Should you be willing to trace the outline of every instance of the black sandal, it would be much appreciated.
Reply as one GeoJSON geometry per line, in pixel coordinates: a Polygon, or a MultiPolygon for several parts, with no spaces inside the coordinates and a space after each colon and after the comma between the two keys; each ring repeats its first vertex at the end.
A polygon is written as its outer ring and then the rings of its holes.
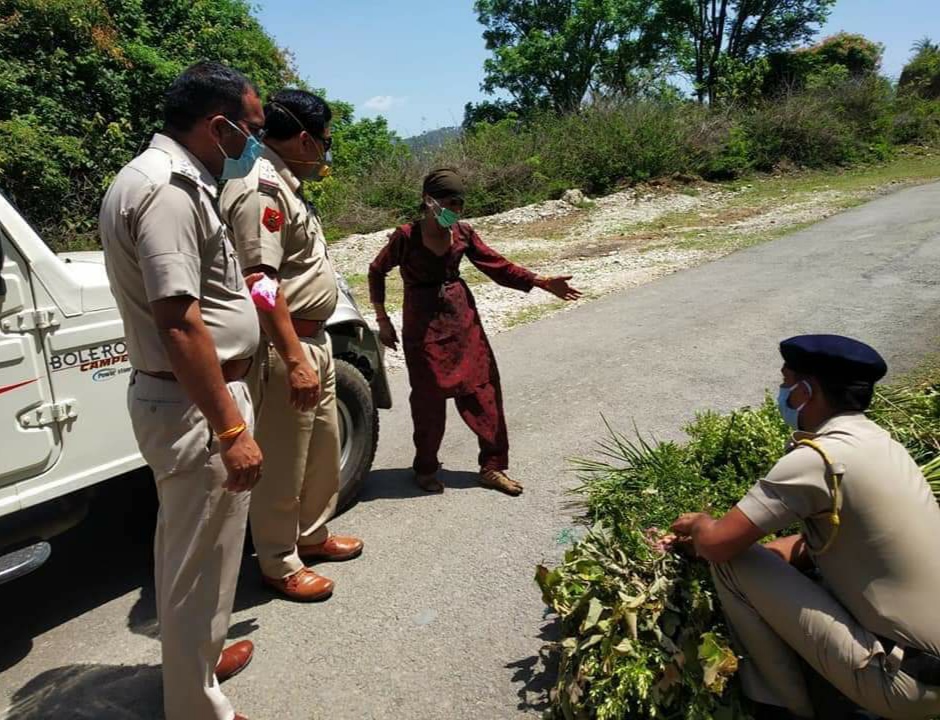
{"type": "Polygon", "coordinates": [[[437,470],[434,473],[424,474],[415,473],[415,479],[419,487],[426,492],[430,493],[439,494],[444,492],[444,486],[437,476],[437,470]]]}

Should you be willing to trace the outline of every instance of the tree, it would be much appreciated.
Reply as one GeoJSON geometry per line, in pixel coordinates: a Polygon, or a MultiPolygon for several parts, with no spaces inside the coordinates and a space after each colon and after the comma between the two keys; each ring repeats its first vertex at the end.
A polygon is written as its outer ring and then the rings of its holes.
{"type": "MultiPolygon", "coordinates": [[[[297,76],[290,53],[278,47],[253,16],[247,0],[0,0],[0,186],[56,249],[95,246],[97,210],[103,191],[115,172],[134,155],[161,124],[162,95],[174,78],[188,65],[200,59],[219,60],[245,73],[258,87],[263,97],[290,84],[305,87],[297,76]]],[[[351,104],[331,99],[336,137],[335,150],[338,173],[357,174],[377,160],[403,151],[384,119],[355,121],[351,104]]]]}
{"type": "Polygon", "coordinates": [[[912,51],[915,56],[925,53],[940,52],[940,43],[935,43],[929,36],[925,36],[912,45],[912,51]]]}
{"type": "Polygon", "coordinates": [[[913,46],[914,55],[902,71],[899,81],[899,88],[909,94],[930,100],[940,99],[940,45],[925,37],[913,46]]]}
{"type": "Polygon", "coordinates": [[[205,58],[223,61],[247,74],[264,93],[297,80],[289,56],[269,38],[241,0],[0,0],[0,186],[56,248],[85,247],[95,244],[97,207],[106,184],[123,163],[127,162],[160,124],[162,96],[169,83],[187,64],[205,58]]]}
{"type": "Polygon", "coordinates": [[[494,101],[485,100],[478,103],[466,102],[464,109],[464,119],[462,123],[462,128],[467,131],[472,130],[474,126],[480,123],[490,124],[499,122],[511,116],[521,116],[521,108],[514,103],[498,99],[494,101]]]}
{"type": "Polygon", "coordinates": [[[804,51],[811,57],[818,59],[818,66],[823,67],[839,65],[845,68],[850,76],[857,79],[875,74],[880,70],[884,51],[884,46],[859,34],[841,32],[825,39],[804,51]]]}
{"type": "Polygon", "coordinates": [[[486,92],[507,91],[523,111],[545,108],[560,112],[577,110],[590,92],[632,92],[635,71],[656,63],[673,41],[669,25],[657,4],[640,0],[477,0],[474,7],[484,29],[483,37],[493,56],[485,61],[485,76],[482,87],[486,92]]]}
{"type": "Polygon", "coordinates": [[[686,0],[669,5],[674,22],[685,28],[688,39],[689,51],[684,59],[685,70],[693,78],[700,103],[708,100],[711,104],[718,99],[720,81],[724,73],[738,71],[744,66],[767,54],[788,49],[799,43],[810,41],[820,26],[828,17],[835,0],[686,0]]]}
{"type": "Polygon", "coordinates": [[[842,32],[826,38],[812,46],[791,51],[774,53],[768,56],[768,68],[763,85],[762,93],[764,97],[772,97],[783,92],[840,82],[850,79],[858,80],[876,75],[880,69],[884,50],[884,46],[861,35],[842,32]]]}

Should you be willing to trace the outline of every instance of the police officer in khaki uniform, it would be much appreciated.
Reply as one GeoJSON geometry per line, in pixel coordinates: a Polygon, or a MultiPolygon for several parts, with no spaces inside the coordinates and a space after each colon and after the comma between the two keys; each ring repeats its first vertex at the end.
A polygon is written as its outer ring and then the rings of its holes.
{"type": "Polygon", "coordinates": [[[743,657],[740,672],[745,693],[759,705],[759,718],[831,718],[812,703],[806,678],[816,673],[857,706],[854,717],[919,718],[940,715],[940,509],[914,459],[887,432],[865,417],[876,382],[886,374],[886,365],[876,351],[859,341],[837,336],[815,335],[792,338],[781,343],[783,380],[777,404],[795,433],[785,455],[728,514],[716,520],[703,513],[682,515],[672,528],[680,540],[691,541],[697,554],[711,562],[718,593],[737,650],[743,657]],[[803,533],[760,545],[757,540],[800,522],[803,533]],[[823,582],[817,583],[800,570],[817,572],[823,582]],[[804,675],[804,662],[814,671],[804,675]]]}
{"type": "Polygon", "coordinates": [[[128,394],[129,412],[141,453],[153,471],[160,503],[155,542],[156,601],[162,647],[165,716],[169,720],[230,720],[238,718],[218,683],[242,669],[251,658],[251,643],[244,641],[222,652],[232,609],[247,520],[250,490],[260,478],[262,455],[252,436],[253,412],[246,377],[258,345],[260,329],[236,255],[216,210],[218,176],[234,177],[253,165],[259,145],[252,137],[265,122],[260,100],[246,77],[216,63],[201,63],[187,69],[165,95],[165,131],[154,136],[148,149],[120,171],[103,199],[100,228],[109,278],[125,327],[129,356],[134,368],[128,394]]]}
{"type": "Polygon", "coordinates": [[[323,99],[300,89],[278,92],[267,106],[263,156],[247,177],[226,183],[221,199],[221,214],[230,227],[245,273],[263,272],[280,283],[274,312],[259,312],[264,338],[257,367],[256,404],[258,411],[257,438],[266,458],[265,478],[253,492],[250,512],[252,535],[265,583],[291,599],[302,601],[323,600],[333,592],[333,582],[306,568],[305,561],[340,561],[355,558],[363,551],[360,539],[329,534],[326,524],[336,509],[340,469],[340,441],[336,402],[335,372],[330,339],[324,328],[337,303],[337,284],[318,217],[300,196],[303,179],[318,179],[328,174],[331,111],[323,99]]]}

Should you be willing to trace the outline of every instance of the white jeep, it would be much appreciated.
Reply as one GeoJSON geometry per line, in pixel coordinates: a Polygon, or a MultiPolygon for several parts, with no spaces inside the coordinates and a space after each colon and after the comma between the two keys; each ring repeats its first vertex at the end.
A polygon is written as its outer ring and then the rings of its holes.
{"type": "MultiPolygon", "coordinates": [[[[0,584],[39,568],[52,552],[48,540],[79,522],[87,510],[89,497],[98,484],[144,466],[132,432],[126,404],[126,388],[131,370],[126,350],[123,325],[109,287],[102,252],[53,253],[14,206],[0,192],[0,584]]],[[[327,325],[335,355],[342,466],[339,503],[341,508],[353,501],[374,459],[379,430],[377,409],[391,408],[391,398],[384,367],[382,347],[360,313],[345,282],[340,278],[340,303],[327,325]]]]}

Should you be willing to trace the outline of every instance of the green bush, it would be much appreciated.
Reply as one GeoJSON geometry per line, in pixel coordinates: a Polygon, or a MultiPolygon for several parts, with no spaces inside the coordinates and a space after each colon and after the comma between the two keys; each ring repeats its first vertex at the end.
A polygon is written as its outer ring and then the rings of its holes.
{"type": "Polygon", "coordinates": [[[878,160],[890,156],[896,143],[930,143],[940,140],[940,103],[909,96],[896,97],[888,81],[873,74],[851,77],[843,65],[833,64],[837,70],[816,75],[807,89],[749,105],[710,107],[675,99],[637,99],[619,102],[598,102],[570,115],[536,114],[523,120],[513,115],[492,123],[477,123],[458,137],[433,150],[412,153],[399,150],[356,175],[341,169],[319,197],[331,240],[349,233],[379,230],[412,219],[420,197],[420,182],[426,171],[437,164],[459,167],[467,182],[467,210],[474,215],[485,215],[560,196],[567,188],[578,188],[597,196],[631,184],[671,175],[698,176],[708,179],[733,179],[754,169],[771,170],[781,166],[826,167],[878,160]]]}
{"type": "Polygon", "coordinates": [[[884,50],[883,46],[860,35],[842,32],[824,39],[815,45],[790,51],[774,52],[767,56],[760,94],[766,99],[790,92],[816,88],[848,79],[861,79],[875,76],[880,67],[884,50]]]}
{"type": "Polygon", "coordinates": [[[915,48],[916,54],[903,70],[899,80],[899,86],[902,91],[925,99],[940,100],[940,46],[925,38],[915,48]]]}
{"type": "Polygon", "coordinates": [[[54,249],[93,247],[97,244],[97,209],[108,181],[160,125],[161,97],[171,81],[188,63],[205,58],[219,59],[243,71],[266,92],[296,78],[287,57],[252,17],[246,0],[167,0],[159,3],[136,0],[0,0],[0,186],[31,220],[54,249]]]}
{"type": "Polygon", "coordinates": [[[880,78],[869,77],[858,80],[847,80],[833,84],[823,81],[814,89],[764,102],[744,119],[751,142],[754,167],[770,170],[783,160],[811,168],[882,159],[890,153],[892,137],[892,96],[890,86],[880,78]]]}
{"type": "Polygon", "coordinates": [[[897,103],[896,111],[892,119],[891,138],[894,143],[899,145],[908,144],[935,144],[940,141],[940,101],[925,100],[913,94],[900,97],[897,103]]]}
{"type": "MultiPolygon", "coordinates": [[[[671,718],[687,720],[744,720],[750,714],[735,678],[737,664],[715,596],[707,566],[652,549],[650,540],[682,513],[706,510],[718,515],[728,511],[781,456],[789,432],[769,396],[762,406],[724,415],[704,412],[686,430],[688,442],[652,444],[610,432],[597,458],[575,463],[584,481],[577,491],[584,508],[584,522],[591,527],[586,536],[567,552],[561,565],[553,569],[539,566],[535,575],[546,603],[560,618],[562,640],[553,647],[559,658],[558,678],[550,694],[552,718],[671,718]]],[[[940,492],[940,375],[914,385],[881,390],[869,413],[920,461],[936,495],[940,492]]]]}

